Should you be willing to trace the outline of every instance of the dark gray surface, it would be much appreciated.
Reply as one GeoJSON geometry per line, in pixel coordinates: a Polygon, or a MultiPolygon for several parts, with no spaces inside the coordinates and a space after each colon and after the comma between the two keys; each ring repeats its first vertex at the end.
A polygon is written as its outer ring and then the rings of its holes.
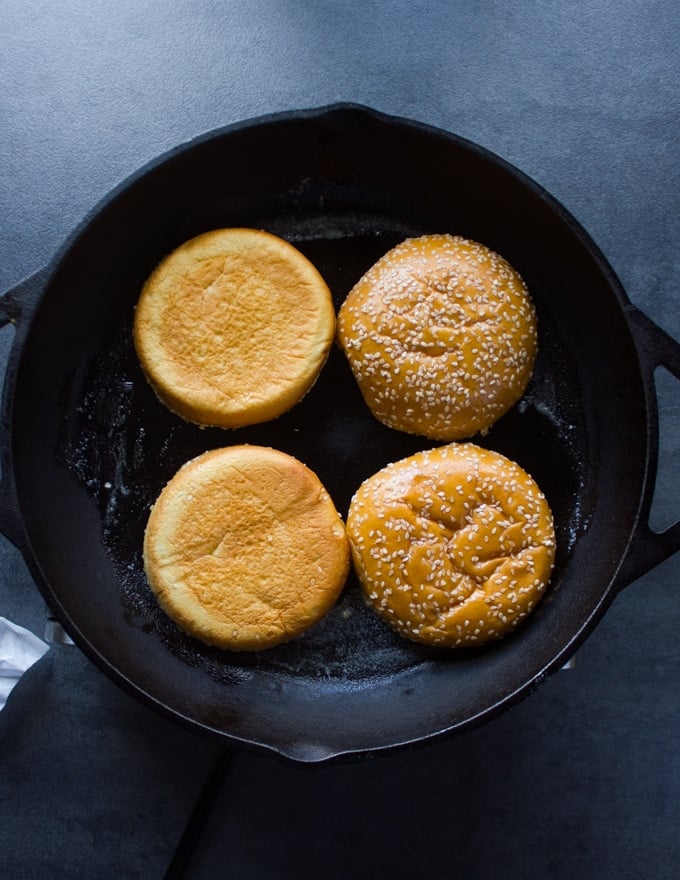
{"type": "MultiPolygon", "coordinates": [[[[112,186],[156,154],[215,126],[273,111],[351,100],[435,124],[476,141],[519,166],[565,204],[599,243],[634,303],[680,339],[678,180],[678,15],[675,2],[363,3],[260,2],[66,0],[60,4],[3,0],[0,17],[0,291],[46,263],[75,224],[112,186]]],[[[669,878],[677,876],[680,852],[680,653],[677,636],[680,607],[676,557],[627,588],[578,654],[575,669],[559,673],[527,700],[485,728],[421,749],[357,763],[312,769],[242,753],[231,770],[189,876],[259,878],[447,876],[669,878]]],[[[109,683],[76,649],[55,648],[23,679],[0,714],[0,876],[7,877],[161,877],[216,754],[216,747],[152,714],[109,683]]],[[[654,524],[669,523],[680,513],[680,387],[662,376],[662,468],[654,524]]],[[[0,613],[41,635],[46,613],[18,552],[0,538],[0,613]]],[[[6,352],[10,329],[0,337],[6,352]]]]}

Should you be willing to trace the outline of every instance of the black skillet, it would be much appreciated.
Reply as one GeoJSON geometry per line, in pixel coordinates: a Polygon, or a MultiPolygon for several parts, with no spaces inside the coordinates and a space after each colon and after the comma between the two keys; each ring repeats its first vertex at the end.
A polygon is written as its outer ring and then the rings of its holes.
{"type": "Polygon", "coordinates": [[[655,475],[657,423],[653,370],[661,362],[680,377],[680,346],[631,305],[603,256],[573,218],[533,181],[489,152],[450,134],[351,104],[263,118],[211,132],[145,166],[105,199],[72,235],[47,270],[12,291],[1,300],[2,320],[18,325],[5,383],[0,526],[20,549],[52,611],[87,655],[128,692],[177,719],[236,745],[259,746],[305,762],[419,741],[485,721],[528,692],[567,660],[623,586],[680,548],[680,524],[658,535],[647,526],[655,475]],[[298,456],[318,473],[343,513],[359,482],[388,462],[432,444],[382,427],[368,414],[340,352],[335,349],[313,391],[287,415],[268,424],[232,432],[201,430],[180,421],[159,404],[142,377],[130,339],[131,318],[141,284],[158,261],[177,244],[206,229],[232,225],[258,226],[289,239],[311,258],[328,280],[338,305],[363,271],[392,245],[411,234],[451,231],[481,241],[503,254],[524,276],[538,309],[541,351],[526,398],[479,442],[509,455],[531,472],[547,494],[555,515],[559,550],[551,588],[533,615],[511,636],[494,646],[467,652],[434,651],[394,636],[364,605],[351,578],[336,608],[310,632],[293,643],[257,654],[233,654],[207,648],[186,637],[159,611],[143,578],[140,551],[148,509],[163,485],[183,462],[206,448],[244,441],[271,445],[298,456]]]}

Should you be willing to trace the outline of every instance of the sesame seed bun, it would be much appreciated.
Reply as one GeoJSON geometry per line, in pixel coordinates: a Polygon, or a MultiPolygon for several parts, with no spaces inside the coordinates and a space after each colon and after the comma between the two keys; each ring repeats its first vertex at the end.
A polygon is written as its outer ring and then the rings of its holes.
{"type": "Polygon", "coordinates": [[[537,346],[536,318],[533,306],[522,278],[503,258],[482,244],[451,235],[427,235],[402,242],[377,261],[350,291],[338,314],[338,340],[346,355],[365,400],[374,416],[389,427],[441,441],[459,440],[486,430],[521,398],[533,369],[537,346]]]}
{"type": "Polygon", "coordinates": [[[185,242],[162,261],[145,283],[135,311],[134,342],[144,372],[160,400],[175,413],[192,423],[230,428],[267,421],[284,413],[303,397],[315,381],[327,357],[335,332],[335,313],[330,291],[318,271],[298,250],[284,240],[260,230],[235,228],[210,231],[185,242]]]}
{"type": "Polygon", "coordinates": [[[233,650],[253,650],[267,648],[292,639],[308,629],[330,609],[341,592],[351,563],[344,525],[318,477],[302,463],[281,451],[257,446],[241,445],[208,451],[185,464],[163,489],[151,512],[144,537],[144,565],[147,579],[162,608],[185,632],[206,643],[233,650]]]}
{"type": "Polygon", "coordinates": [[[347,525],[354,564],[368,602],[399,634],[418,642],[446,647],[479,645],[507,634],[531,611],[545,590],[554,564],[555,540],[552,516],[547,501],[532,478],[520,466],[501,455],[469,443],[452,444],[419,453],[387,466],[362,484],[351,501],[347,525]]]}

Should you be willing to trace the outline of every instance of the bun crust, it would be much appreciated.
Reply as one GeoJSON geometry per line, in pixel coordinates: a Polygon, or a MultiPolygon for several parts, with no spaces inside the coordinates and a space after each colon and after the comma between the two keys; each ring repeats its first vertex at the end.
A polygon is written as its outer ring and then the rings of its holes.
{"type": "Polygon", "coordinates": [[[302,463],[283,452],[265,447],[242,445],[208,451],[184,465],[163,489],[151,512],[144,537],[144,563],[147,579],[162,608],[186,632],[203,642],[232,650],[264,649],[294,638],[316,623],[334,604],[343,587],[351,561],[344,525],[318,477],[302,463]]]}
{"type": "Polygon", "coordinates": [[[482,244],[452,235],[428,235],[403,241],[377,261],[350,291],[338,314],[338,340],[345,353],[366,402],[375,417],[389,427],[441,441],[459,440],[487,429],[520,399],[531,376],[537,348],[536,315],[522,277],[502,258],[482,244]]]}
{"type": "Polygon", "coordinates": [[[290,243],[260,230],[237,228],[209,231],[184,243],[162,261],[145,283],[135,311],[134,342],[144,372],[161,401],[176,414],[193,423],[231,428],[267,421],[284,413],[303,397],[315,381],[327,357],[335,332],[335,313],[330,291],[316,268],[290,243]]]}
{"type": "Polygon", "coordinates": [[[368,602],[400,634],[418,642],[446,647],[478,645],[507,634],[530,612],[546,588],[554,562],[555,540],[552,516],[547,501],[532,478],[520,466],[501,455],[469,443],[453,444],[416,454],[388,466],[362,483],[352,500],[346,522],[354,563],[368,602]]]}

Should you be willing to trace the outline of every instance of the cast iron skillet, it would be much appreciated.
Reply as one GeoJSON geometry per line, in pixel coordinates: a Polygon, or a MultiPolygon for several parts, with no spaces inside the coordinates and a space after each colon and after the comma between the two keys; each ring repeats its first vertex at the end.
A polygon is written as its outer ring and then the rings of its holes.
{"type": "Polygon", "coordinates": [[[680,524],[659,535],[647,526],[655,475],[657,423],[653,370],[661,362],[680,377],[680,346],[630,304],[606,260],[574,219],[541,188],[503,160],[454,135],[349,104],[266,117],[209,133],[159,158],[118,187],[78,228],[49,267],[2,299],[3,320],[18,324],[5,385],[0,526],[20,548],[46,600],[73,639],[104,672],[134,695],[178,720],[237,745],[262,747],[305,762],[393,747],[484,722],[538,685],[547,674],[561,666],[599,619],[622,587],[680,548],[680,524]],[[511,456],[532,473],[547,494],[556,518],[559,551],[551,589],[534,614],[509,638],[491,647],[457,653],[426,649],[396,637],[365,606],[351,577],[336,608],[309,633],[291,644],[247,656],[210,649],[186,637],[157,609],[142,574],[140,547],[149,506],[180,464],[204,449],[243,441],[272,445],[299,457],[319,474],[343,513],[360,482],[387,462],[433,444],[382,427],[368,414],[340,351],[335,349],[313,391],[288,414],[269,424],[231,432],[204,430],[185,424],[159,404],[143,379],[130,342],[131,317],[141,284],[160,259],[176,245],[205,229],[233,225],[260,227],[291,240],[317,264],[340,302],[365,268],[407,235],[446,231],[478,239],[503,254],[523,275],[534,297],[540,325],[540,351],[534,377],[524,400],[479,442],[511,456]]]}

